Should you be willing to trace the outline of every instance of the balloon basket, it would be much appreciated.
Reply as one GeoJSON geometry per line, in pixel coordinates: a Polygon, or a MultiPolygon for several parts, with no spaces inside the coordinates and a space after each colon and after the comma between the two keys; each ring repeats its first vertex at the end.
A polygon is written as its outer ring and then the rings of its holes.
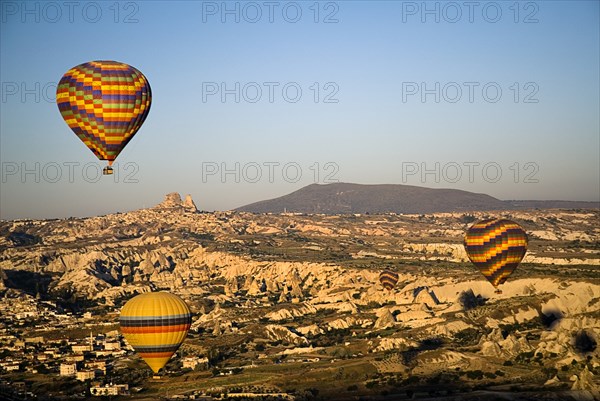
{"type": "Polygon", "coordinates": [[[152,376],[152,379],[155,380],[159,380],[159,381],[163,379],[163,377],[157,374],[156,374],[152,376]]]}
{"type": "Polygon", "coordinates": [[[113,173],[113,169],[109,166],[108,166],[103,169],[103,175],[112,175],[113,173]]]}
{"type": "Polygon", "coordinates": [[[502,290],[498,289],[496,289],[495,292],[495,294],[502,294],[502,290]]]}

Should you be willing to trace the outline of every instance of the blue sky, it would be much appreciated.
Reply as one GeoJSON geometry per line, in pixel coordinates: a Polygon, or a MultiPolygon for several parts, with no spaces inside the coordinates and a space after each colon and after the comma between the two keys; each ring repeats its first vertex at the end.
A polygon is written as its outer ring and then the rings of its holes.
{"type": "Polygon", "coordinates": [[[506,199],[598,200],[600,196],[599,5],[598,1],[482,2],[471,11],[463,2],[342,1],[338,2],[165,2],[75,2],[71,10],[61,2],[1,2],[0,69],[2,83],[0,137],[2,170],[0,219],[81,216],[136,209],[158,203],[167,192],[191,193],[201,210],[223,210],[283,195],[315,182],[392,183],[463,189],[506,199]],[[153,91],[153,104],[145,124],[117,159],[117,177],[95,177],[102,165],[68,128],[54,104],[54,85],[69,68],[90,60],[115,60],[133,65],[147,76],[153,91]]]}

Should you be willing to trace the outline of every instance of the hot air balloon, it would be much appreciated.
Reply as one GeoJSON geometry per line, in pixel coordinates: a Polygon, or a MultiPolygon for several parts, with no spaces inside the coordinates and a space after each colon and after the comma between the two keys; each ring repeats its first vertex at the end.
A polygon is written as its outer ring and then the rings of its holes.
{"type": "Polygon", "coordinates": [[[147,116],[151,106],[151,89],[146,77],[138,70],[127,64],[114,61],[92,61],[74,67],[65,73],[58,85],[56,99],[61,115],[71,129],[99,159],[108,161],[108,166],[104,168],[103,174],[113,174],[111,166],[115,159],[140,128],[147,116]]]}
{"type": "Polygon", "coordinates": [[[386,290],[391,291],[395,286],[398,280],[398,275],[397,273],[390,270],[383,270],[385,271],[381,272],[379,278],[380,282],[386,290]]]}
{"type": "Polygon", "coordinates": [[[149,366],[156,374],[163,367],[177,350],[184,340],[191,324],[191,313],[186,303],[178,296],[165,292],[151,292],[138,295],[127,302],[121,309],[120,322],[121,331],[129,343],[149,366]]]}
{"type": "Polygon", "coordinates": [[[528,239],[526,233],[517,223],[504,219],[488,219],[473,224],[468,230],[464,239],[465,250],[470,260],[481,272],[484,276],[496,289],[496,293],[502,293],[497,287],[504,283],[521,262],[527,250],[528,239]]]}

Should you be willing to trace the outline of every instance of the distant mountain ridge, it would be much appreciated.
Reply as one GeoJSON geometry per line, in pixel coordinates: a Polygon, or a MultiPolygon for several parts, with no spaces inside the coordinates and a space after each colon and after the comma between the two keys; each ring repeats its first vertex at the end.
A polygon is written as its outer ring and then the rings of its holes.
{"type": "Polygon", "coordinates": [[[489,195],[453,189],[442,189],[396,184],[384,184],[370,185],[346,183],[333,183],[331,184],[311,184],[287,195],[242,206],[235,210],[240,211],[259,213],[280,213],[285,211],[290,212],[332,214],[355,213],[388,213],[420,214],[431,213],[541,208],[596,208],[600,206],[598,202],[558,201],[503,201],[489,195]]]}

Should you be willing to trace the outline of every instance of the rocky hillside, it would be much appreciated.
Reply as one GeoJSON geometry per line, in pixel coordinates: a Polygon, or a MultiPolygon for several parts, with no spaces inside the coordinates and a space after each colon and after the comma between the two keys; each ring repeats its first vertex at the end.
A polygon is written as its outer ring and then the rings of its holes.
{"type": "MultiPolygon", "coordinates": [[[[429,380],[448,380],[460,390],[485,380],[488,386],[538,384],[556,399],[575,399],[565,389],[592,397],[598,393],[599,364],[600,352],[595,345],[600,337],[600,214],[597,210],[460,212],[431,214],[327,215],[259,215],[241,212],[198,213],[190,197],[183,202],[178,194],[170,194],[156,207],[132,212],[80,219],[0,221],[0,298],[11,300],[17,296],[45,302],[49,300],[78,313],[91,310],[100,319],[114,321],[122,304],[136,293],[165,289],[184,297],[193,311],[192,338],[183,346],[186,354],[206,355],[209,349],[220,350],[225,366],[263,366],[268,369],[284,360],[293,363],[314,363],[314,378],[299,368],[282,375],[265,374],[262,384],[285,390],[290,380],[327,391],[342,383],[329,398],[350,396],[345,391],[360,382],[363,389],[393,390],[392,380],[420,381],[427,388],[429,380]],[[522,224],[531,240],[525,260],[498,293],[468,261],[462,245],[464,232],[473,221],[493,216],[510,218],[522,224]],[[398,272],[398,284],[389,292],[379,283],[379,273],[386,268],[398,272]]],[[[529,393],[528,399],[538,399],[538,393],[529,393]]]]}
{"type": "MultiPolygon", "coordinates": [[[[66,288],[91,298],[110,299],[133,286],[151,286],[155,288],[184,288],[191,282],[222,279],[226,295],[241,289],[255,295],[267,289],[283,300],[302,299],[304,289],[299,284],[309,282],[312,295],[317,296],[325,281],[332,283],[338,280],[359,283],[366,271],[361,267],[372,262],[374,269],[367,270],[376,277],[379,266],[413,262],[445,262],[460,266],[468,261],[462,245],[463,233],[474,220],[491,216],[485,212],[461,213],[444,213],[432,215],[329,216],[252,215],[241,212],[198,213],[190,195],[183,202],[178,193],[170,193],[158,206],[132,212],[88,218],[37,221],[27,220],[0,222],[0,286],[19,286],[26,274],[43,279],[37,291],[50,292],[66,288]]],[[[524,262],[538,265],[573,266],[593,266],[599,264],[598,243],[598,211],[531,212],[499,211],[492,214],[518,220],[530,236],[530,246],[524,262]]],[[[467,269],[467,277],[477,277],[475,269],[467,269]]]]}

